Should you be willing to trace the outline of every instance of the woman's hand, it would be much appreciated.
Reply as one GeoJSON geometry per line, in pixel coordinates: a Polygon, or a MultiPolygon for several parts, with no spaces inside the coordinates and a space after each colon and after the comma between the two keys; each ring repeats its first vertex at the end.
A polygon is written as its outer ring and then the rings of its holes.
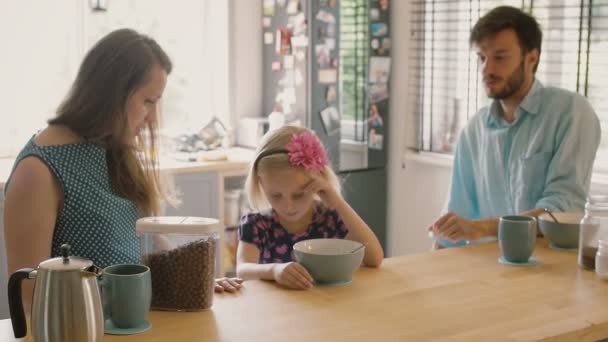
{"type": "Polygon", "coordinates": [[[215,279],[215,284],[214,289],[216,293],[220,293],[227,292],[234,293],[238,291],[242,286],[243,280],[239,278],[230,278],[224,277],[222,278],[215,279]]]}
{"type": "Polygon", "coordinates": [[[279,264],[275,264],[273,272],[274,277],[275,281],[281,285],[285,286],[289,288],[301,290],[309,289],[313,287],[313,280],[311,276],[307,270],[300,264],[295,262],[288,262],[290,263],[279,264]]]}

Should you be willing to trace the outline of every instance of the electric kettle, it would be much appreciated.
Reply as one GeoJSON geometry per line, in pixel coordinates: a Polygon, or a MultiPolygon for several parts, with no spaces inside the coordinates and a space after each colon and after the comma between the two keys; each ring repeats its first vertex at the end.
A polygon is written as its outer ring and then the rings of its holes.
{"type": "Polygon", "coordinates": [[[70,246],[65,244],[61,246],[62,257],[54,258],[41,262],[36,270],[29,268],[20,269],[11,275],[8,286],[9,306],[14,335],[17,339],[23,337],[27,334],[27,324],[25,319],[21,293],[22,279],[35,279],[31,313],[31,332],[34,341],[88,342],[103,341],[104,327],[104,317],[97,280],[103,271],[89,260],[81,257],[69,256],[70,246]]]}

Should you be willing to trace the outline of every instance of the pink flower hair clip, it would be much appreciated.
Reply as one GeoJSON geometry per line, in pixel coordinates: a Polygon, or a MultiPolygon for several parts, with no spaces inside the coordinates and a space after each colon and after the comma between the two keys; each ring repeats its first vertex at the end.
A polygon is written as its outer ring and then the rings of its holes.
{"type": "Polygon", "coordinates": [[[286,146],[286,149],[265,151],[259,155],[254,162],[254,168],[257,168],[257,165],[260,159],[272,155],[283,153],[288,154],[288,160],[291,165],[297,167],[301,167],[310,172],[319,173],[329,164],[325,148],[321,144],[313,133],[305,131],[299,134],[293,134],[289,142],[286,146]]]}
{"type": "Polygon", "coordinates": [[[328,160],[325,148],[320,143],[316,137],[311,133],[306,131],[299,134],[293,134],[290,141],[286,146],[289,161],[292,166],[299,166],[310,172],[320,173],[328,164],[328,160]]]}

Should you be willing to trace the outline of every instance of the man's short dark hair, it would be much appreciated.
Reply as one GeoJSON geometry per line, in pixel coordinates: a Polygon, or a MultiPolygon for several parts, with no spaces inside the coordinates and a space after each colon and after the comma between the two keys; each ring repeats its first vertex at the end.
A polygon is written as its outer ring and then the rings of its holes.
{"type": "Polygon", "coordinates": [[[509,6],[500,6],[493,9],[480,18],[471,30],[469,41],[470,44],[479,44],[483,39],[492,37],[506,29],[513,29],[518,37],[519,44],[524,54],[538,48],[539,54],[541,49],[542,33],[538,23],[532,16],[517,8],[509,6]]]}

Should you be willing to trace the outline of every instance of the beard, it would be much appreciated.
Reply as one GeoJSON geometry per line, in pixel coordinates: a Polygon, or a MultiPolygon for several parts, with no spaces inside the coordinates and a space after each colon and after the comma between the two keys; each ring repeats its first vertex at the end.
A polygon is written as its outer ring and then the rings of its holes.
{"type": "MultiPolygon", "coordinates": [[[[502,100],[510,97],[516,93],[522,86],[524,82],[525,78],[524,61],[522,61],[517,69],[506,78],[506,83],[504,87],[496,91],[492,91],[490,88],[486,88],[486,92],[488,97],[494,99],[502,100]]],[[[487,78],[494,81],[498,81],[502,80],[502,79],[493,75],[489,75],[487,78]]]]}

